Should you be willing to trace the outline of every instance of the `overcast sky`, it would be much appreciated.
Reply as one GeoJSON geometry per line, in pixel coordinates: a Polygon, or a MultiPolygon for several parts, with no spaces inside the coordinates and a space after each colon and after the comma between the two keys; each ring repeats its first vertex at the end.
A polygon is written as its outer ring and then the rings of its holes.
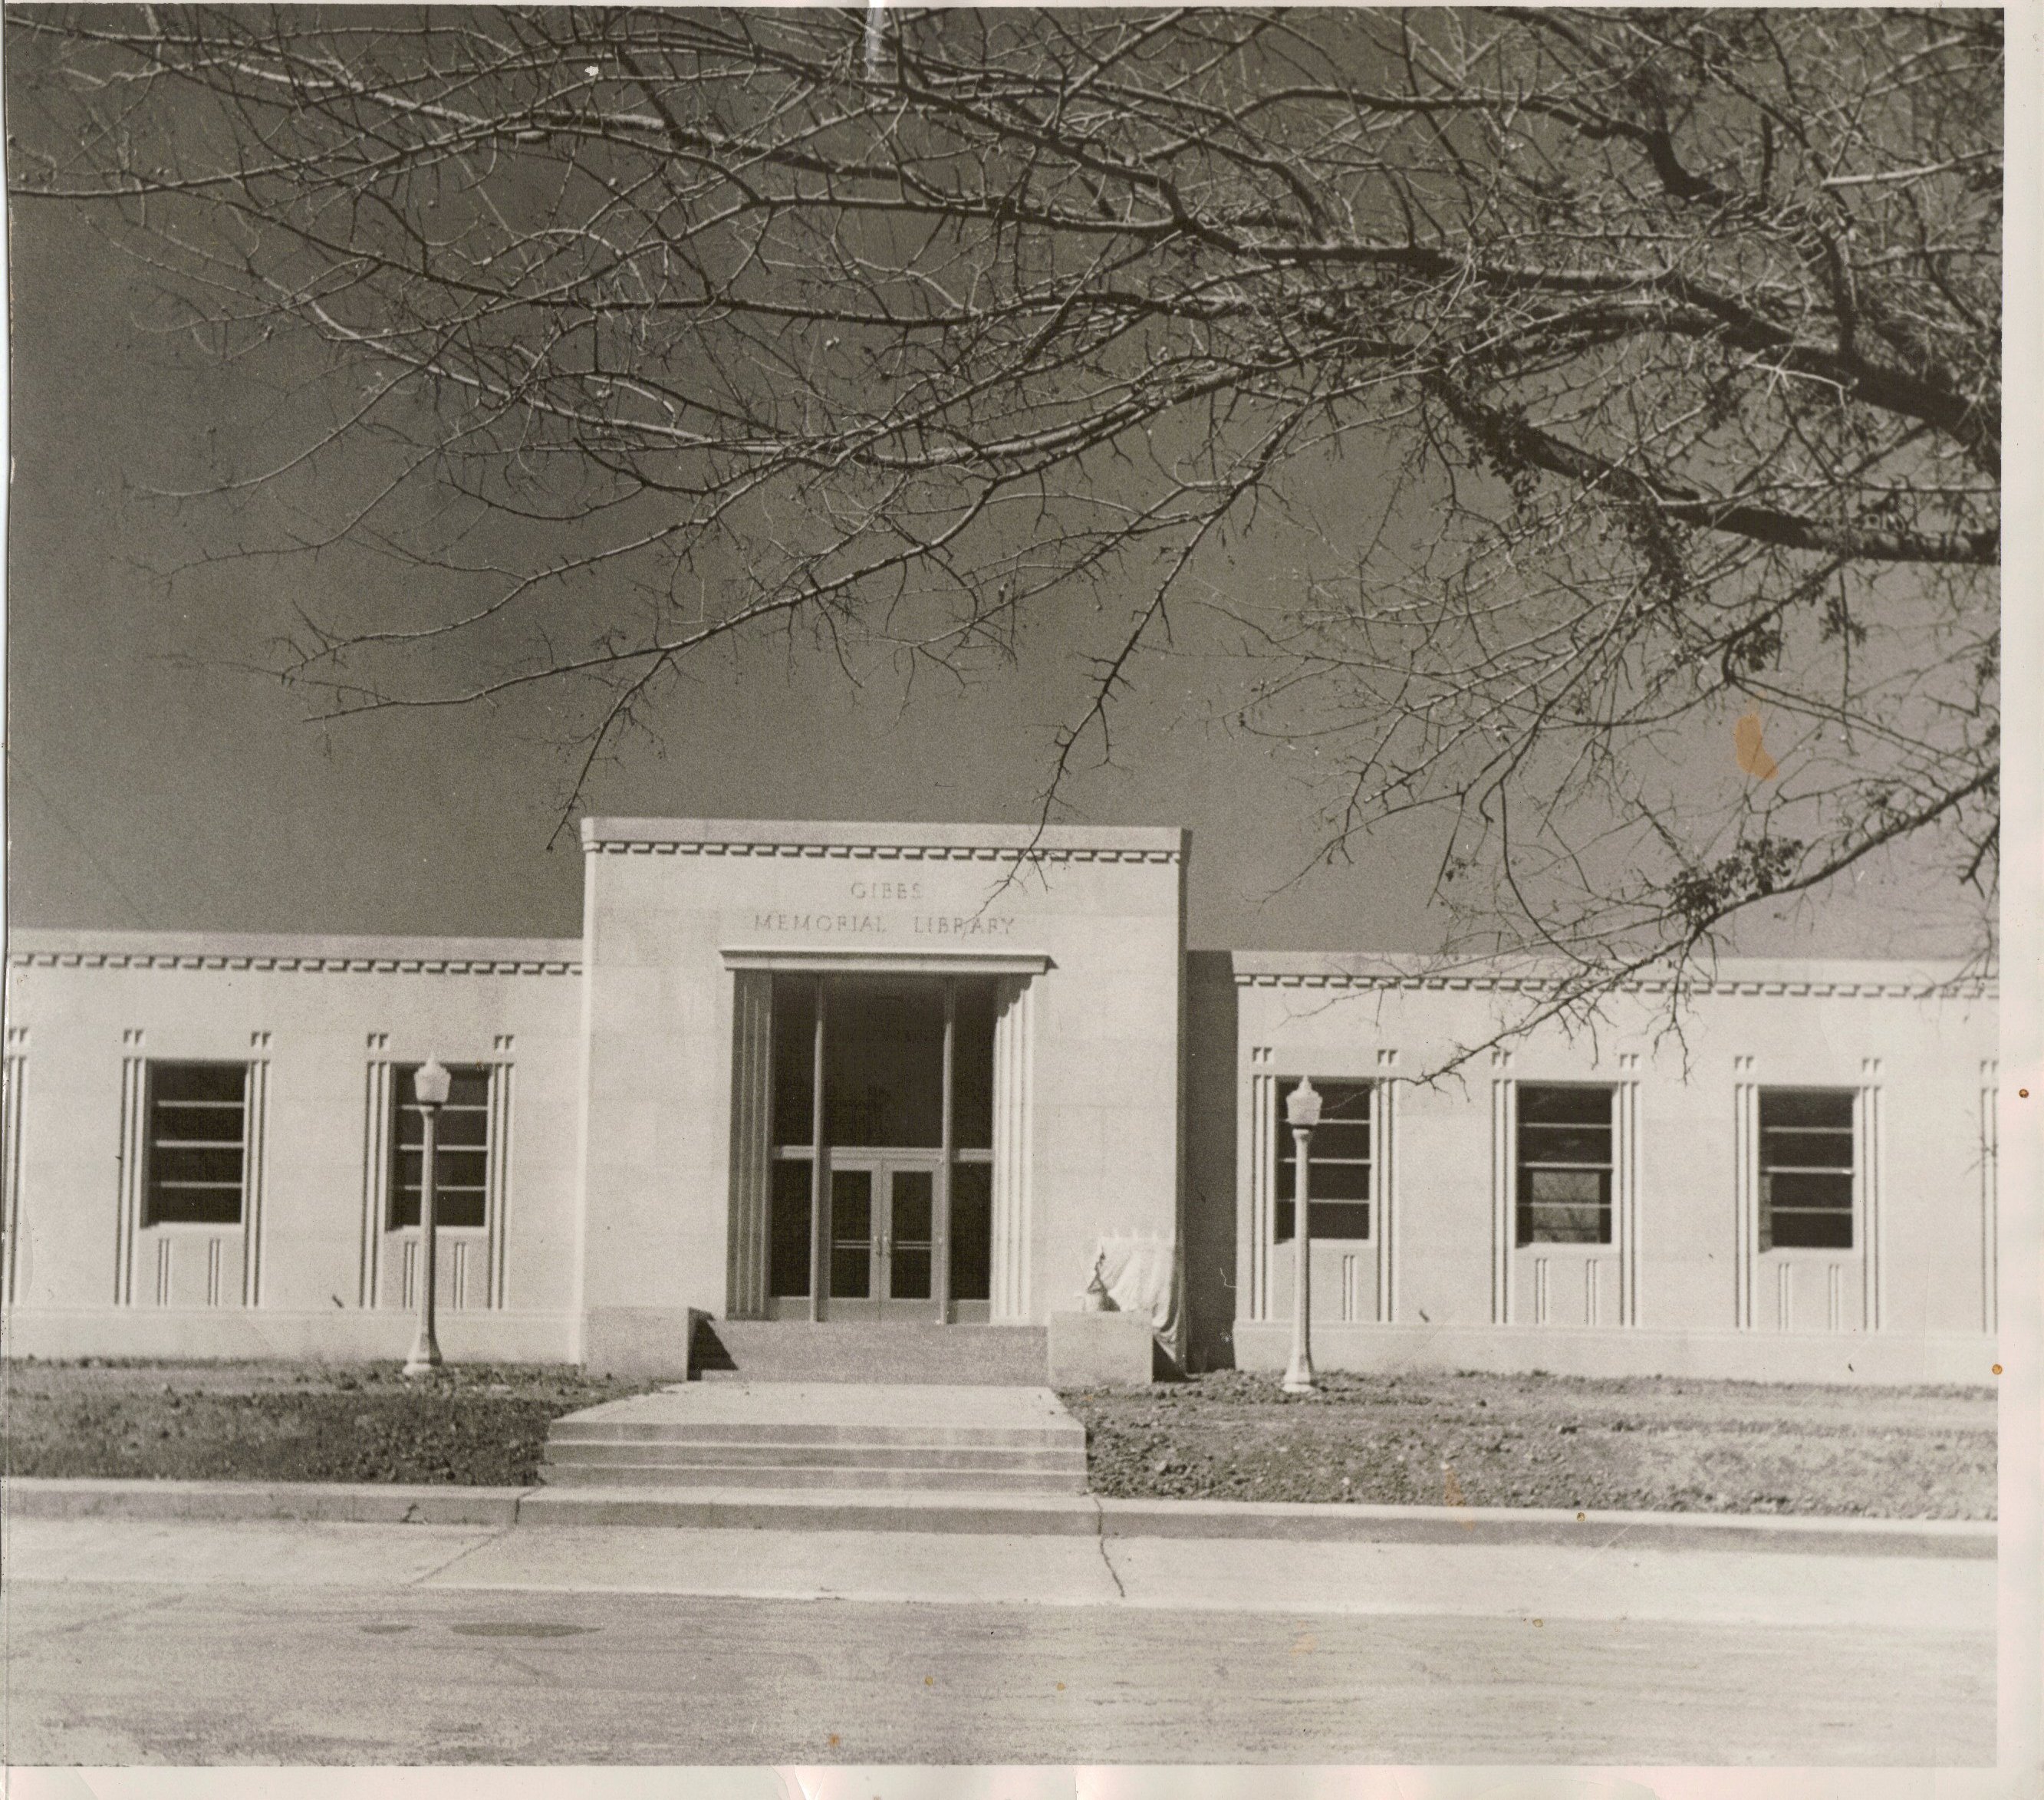
{"type": "MultiPolygon", "coordinates": [[[[567,935],[579,931],[580,854],[571,836],[548,848],[570,759],[557,745],[563,724],[543,696],[494,710],[382,715],[324,727],[306,723],[307,702],[244,666],[270,659],[297,606],[340,611],[349,584],[398,578],[357,555],[213,563],[167,586],[167,568],[225,545],[216,514],[152,493],[188,481],[211,434],[289,432],[288,403],[159,328],[148,278],[70,216],[33,205],[17,211],[12,241],[13,459],[8,570],[11,915],[14,923],[124,928],[567,935]]],[[[631,739],[589,788],[588,811],[651,815],[1028,821],[1047,773],[1054,731],[1083,704],[1084,657],[1109,646],[1123,616],[1111,605],[1039,620],[1013,671],[965,691],[921,677],[910,691],[882,664],[858,692],[832,662],[765,640],[713,666],[659,716],[659,743],[631,739]]],[[[1185,615],[1178,656],[1147,663],[1116,721],[1119,766],[1088,773],[1069,793],[1087,823],[1188,825],[1194,833],[1190,930],[1194,945],[1237,947],[1432,949],[1446,920],[1426,902],[1439,843],[1431,827],[1380,835],[1353,865],[1301,875],[1318,839],[1309,751],[1261,746],[1220,726],[1247,672],[1216,627],[1185,615]]],[[[1745,928],[1739,948],[1777,954],[1877,954],[1935,950],[1955,940],[1941,896],[1879,876],[1858,904],[1807,906],[1745,928]]],[[[1214,577],[1255,586],[1287,578],[1253,543],[1214,577]]],[[[1739,781],[1727,736],[1723,778],[1739,781]]]]}

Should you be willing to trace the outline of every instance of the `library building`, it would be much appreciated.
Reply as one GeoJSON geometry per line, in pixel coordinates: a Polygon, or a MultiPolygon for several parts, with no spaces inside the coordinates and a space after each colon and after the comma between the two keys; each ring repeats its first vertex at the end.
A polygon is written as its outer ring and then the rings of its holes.
{"type": "Polygon", "coordinates": [[[780,1345],[906,1380],[1000,1364],[1059,1381],[1059,1335],[1108,1315],[1157,1373],[1285,1366],[1302,1257],[1319,1366],[1905,1383],[1986,1380],[1996,1334],[1996,994],[1955,967],[1876,961],[1727,961],[1689,984],[1672,1030],[1669,981],[1643,977],[1611,996],[1593,1028],[1499,1034],[1539,1004],[1538,967],[1394,954],[1188,950],[1189,836],[1178,830],[590,819],[581,935],[546,941],[16,930],[8,942],[4,1119],[4,1299],[10,1356],[385,1360],[405,1355],[419,1302],[424,1126],[413,1077],[431,1059],[451,1077],[432,1119],[439,1339],[451,1361],[574,1364],[639,1380],[759,1365],[780,1345]],[[1309,1081],[1320,1113],[1304,1144],[1306,1204],[1288,1102],[1309,1081]]]}

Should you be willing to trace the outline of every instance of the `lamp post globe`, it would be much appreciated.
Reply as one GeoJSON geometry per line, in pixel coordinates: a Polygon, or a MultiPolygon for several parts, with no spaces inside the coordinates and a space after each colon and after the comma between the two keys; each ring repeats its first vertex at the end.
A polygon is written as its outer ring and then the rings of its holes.
{"type": "Polygon", "coordinates": [[[419,1229],[421,1248],[419,1320],[414,1342],[403,1368],[404,1376],[414,1378],[430,1374],[444,1363],[436,1330],[436,1131],[438,1115],[451,1092],[451,1073],[431,1054],[413,1077],[414,1097],[421,1116],[421,1154],[419,1229]]]}
{"type": "Polygon", "coordinates": [[[1311,1272],[1309,1191],[1310,1138],[1321,1116],[1322,1096],[1304,1078],[1286,1098],[1286,1119],[1293,1138],[1295,1157],[1294,1212],[1295,1275],[1291,1353],[1281,1386],[1285,1393],[1308,1394],[1316,1390],[1317,1380],[1310,1350],[1311,1272]]]}

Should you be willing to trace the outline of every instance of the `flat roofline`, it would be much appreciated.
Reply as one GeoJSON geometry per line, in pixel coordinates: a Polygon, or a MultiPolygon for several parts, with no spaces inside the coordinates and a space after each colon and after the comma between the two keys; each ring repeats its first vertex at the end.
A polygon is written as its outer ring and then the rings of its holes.
{"type": "Polygon", "coordinates": [[[83,957],[94,959],[202,960],[238,962],[317,961],[509,965],[580,963],[583,949],[581,938],[547,938],[74,930],[23,927],[9,932],[6,947],[10,962],[31,957],[83,957]]]}
{"type": "MultiPolygon", "coordinates": [[[[1316,977],[1362,983],[1420,981],[1443,984],[1549,982],[1574,972],[1572,965],[1550,958],[1444,954],[1236,950],[1227,953],[1236,977],[1316,977]]],[[[1961,984],[1993,990],[1997,974],[1959,959],[1726,958],[1700,961],[1689,973],[1695,984],[1720,989],[1738,985],[1781,983],[1900,984],[1925,988],[1961,984]]],[[[1660,963],[1630,977],[1623,985],[1666,984],[1674,975],[1672,965],[1660,963]]]]}
{"type": "Polygon", "coordinates": [[[608,844],[774,846],[828,849],[936,847],[1011,852],[1128,851],[1183,858],[1190,833],[1178,827],[973,823],[605,817],[584,818],[581,839],[586,849],[608,844]]]}

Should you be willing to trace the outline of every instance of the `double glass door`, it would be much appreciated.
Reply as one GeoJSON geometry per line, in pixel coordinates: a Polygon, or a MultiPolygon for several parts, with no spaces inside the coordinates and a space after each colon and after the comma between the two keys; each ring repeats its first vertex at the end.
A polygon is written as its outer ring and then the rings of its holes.
{"type": "Polygon", "coordinates": [[[772,1142],[766,1238],[766,1316],[790,1318],[986,1322],[991,1307],[993,1047],[1000,996],[993,978],[960,976],[775,975],[772,978],[770,1027],[772,1080],[763,1124],[772,1142]]]}
{"type": "Polygon", "coordinates": [[[939,1161],[924,1153],[839,1151],[831,1153],[826,1234],[828,1279],[827,1316],[834,1318],[929,1319],[934,1314],[939,1161]]]}

